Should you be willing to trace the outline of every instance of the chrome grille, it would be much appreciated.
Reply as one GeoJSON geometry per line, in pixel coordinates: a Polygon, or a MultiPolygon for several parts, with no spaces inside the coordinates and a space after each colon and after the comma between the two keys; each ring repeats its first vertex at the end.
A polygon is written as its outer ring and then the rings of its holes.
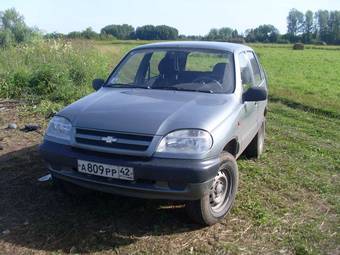
{"type": "Polygon", "coordinates": [[[146,151],[148,148],[154,136],[149,135],[129,134],[125,133],[113,132],[106,131],[92,130],[77,128],[76,133],[75,139],[78,144],[82,144],[84,145],[102,147],[116,149],[124,150],[141,151],[146,151]]]}

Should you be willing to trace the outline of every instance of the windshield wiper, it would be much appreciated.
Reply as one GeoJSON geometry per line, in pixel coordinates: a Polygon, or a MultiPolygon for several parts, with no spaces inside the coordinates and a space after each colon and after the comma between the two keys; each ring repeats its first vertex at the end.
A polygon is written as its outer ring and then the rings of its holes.
{"type": "Polygon", "coordinates": [[[206,90],[196,89],[198,90],[192,89],[187,89],[181,88],[170,86],[166,87],[159,87],[156,89],[172,90],[181,91],[196,92],[209,93],[213,94],[214,92],[211,90],[206,90]]]}
{"type": "Polygon", "coordinates": [[[134,88],[147,89],[151,89],[151,87],[149,86],[139,86],[135,85],[123,84],[119,83],[115,83],[113,84],[107,84],[106,87],[115,88],[134,88]]]}
{"type": "Polygon", "coordinates": [[[116,83],[114,84],[110,84],[106,85],[106,87],[117,88],[131,88],[148,89],[154,89],[169,90],[182,91],[195,92],[208,93],[212,94],[215,93],[211,90],[204,90],[200,89],[194,90],[196,89],[190,89],[180,88],[172,86],[167,86],[163,87],[153,88],[150,86],[141,86],[125,84],[116,83]]]}
{"type": "Polygon", "coordinates": [[[107,84],[104,86],[109,87],[118,87],[127,86],[131,86],[131,85],[120,83],[110,83],[112,84],[107,84]]]}
{"type": "Polygon", "coordinates": [[[165,86],[163,87],[158,87],[154,89],[170,90],[181,90],[179,88],[171,86],[166,86],[168,87],[165,86]]]}
{"type": "Polygon", "coordinates": [[[214,94],[214,91],[210,90],[191,90],[194,91],[198,92],[207,93],[214,94]]]}

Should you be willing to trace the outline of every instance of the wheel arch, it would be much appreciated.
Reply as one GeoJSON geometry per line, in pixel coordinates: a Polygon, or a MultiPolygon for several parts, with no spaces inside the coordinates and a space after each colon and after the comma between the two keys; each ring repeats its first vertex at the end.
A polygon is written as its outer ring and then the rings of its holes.
{"type": "Polygon", "coordinates": [[[235,137],[230,140],[224,145],[222,153],[223,152],[227,152],[234,156],[236,158],[239,152],[240,148],[240,146],[237,138],[235,137]]]}

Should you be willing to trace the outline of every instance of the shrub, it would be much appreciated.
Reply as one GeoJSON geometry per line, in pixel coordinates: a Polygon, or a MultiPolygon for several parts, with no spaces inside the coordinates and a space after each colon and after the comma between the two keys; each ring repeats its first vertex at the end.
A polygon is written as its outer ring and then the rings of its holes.
{"type": "Polygon", "coordinates": [[[7,29],[3,29],[5,30],[0,30],[0,46],[5,47],[7,47],[13,44],[15,40],[13,33],[9,30],[7,29]]]}
{"type": "Polygon", "coordinates": [[[311,43],[315,45],[322,45],[326,46],[328,44],[326,42],[317,40],[312,40],[311,43]]]}
{"type": "Polygon", "coordinates": [[[280,44],[289,44],[290,43],[289,40],[280,38],[280,39],[277,40],[277,43],[280,44]]]}
{"type": "Polygon", "coordinates": [[[41,106],[45,109],[55,109],[61,106],[72,102],[92,91],[91,80],[97,77],[105,77],[110,70],[111,62],[110,56],[105,57],[89,43],[86,44],[77,42],[72,43],[61,40],[50,40],[48,41],[39,41],[29,44],[22,44],[15,47],[11,46],[6,48],[0,49],[0,97],[26,100],[31,104],[41,106]]]}
{"type": "Polygon", "coordinates": [[[231,38],[227,40],[228,42],[241,44],[245,44],[246,43],[244,38],[242,37],[238,37],[236,38],[231,38]]]}
{"type": "Polygon", "coordinates": [[[304,50],[304,44],[302,43],[296,43],[293,45],[293,49],[296,50],[304,50]]]}
{"type": "Polygon", "coordinates": [[[100,34],[99,37],[100,40],[116,40],[118,39],[114,36],[110,34],[102,33],[104,34],[100,34]]]}
{"type": "Polygon", "coordinates": [[[47,95],[54,93],[57,88],[59,84],[64,84],[67,82],[67,78],[62,71],[60,73],[60,70],[56,70],[55,66],[52,64],[48,64],[44,65],[40,65],[38,69],[34,70],[31,76],[29,83],[29,88],[31,88],[33,94],[39,94],[44,96],[47,95]]]}
{"type": "Polygon", "coordinates": [[[13,72],[13,73],[9,78],[9,84],[12,84],[11,88],[8,91],[8,95],[10,95],[10,97],[14,97],[17,98],[21,96],[24,90],[26,90],[29,86],[30,78],[30,74],[27,70],[23,69],[18,69],[17,71],[13,72]]]}

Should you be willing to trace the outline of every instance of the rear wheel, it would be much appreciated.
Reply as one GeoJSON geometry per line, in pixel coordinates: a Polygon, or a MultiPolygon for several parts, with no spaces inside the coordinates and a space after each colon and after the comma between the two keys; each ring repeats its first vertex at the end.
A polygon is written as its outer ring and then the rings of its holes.
{"type": "Polygon", "coordinates": [[[260,158],[260,157],[264,150],[265,137],[265,133],[266,121],[264,120],[258,132],[246,149],[244,153],[247,158],[260,158]]]}
{"type": "Polygon", "coordinates": [[[218,222],[223,219],[226,214],[230,211],[234,202],[237,190],[238,184],[238,170],[236,160],[231,154],[227,153],[223,153],[221,157],[221,165],[217,174],[214,179],[211,187],[208,193],[203,197],[199,200],[187,202],[186,207],[188,213],[190,217],[198,223],[205,225],[212,225],[218,222]]]}

